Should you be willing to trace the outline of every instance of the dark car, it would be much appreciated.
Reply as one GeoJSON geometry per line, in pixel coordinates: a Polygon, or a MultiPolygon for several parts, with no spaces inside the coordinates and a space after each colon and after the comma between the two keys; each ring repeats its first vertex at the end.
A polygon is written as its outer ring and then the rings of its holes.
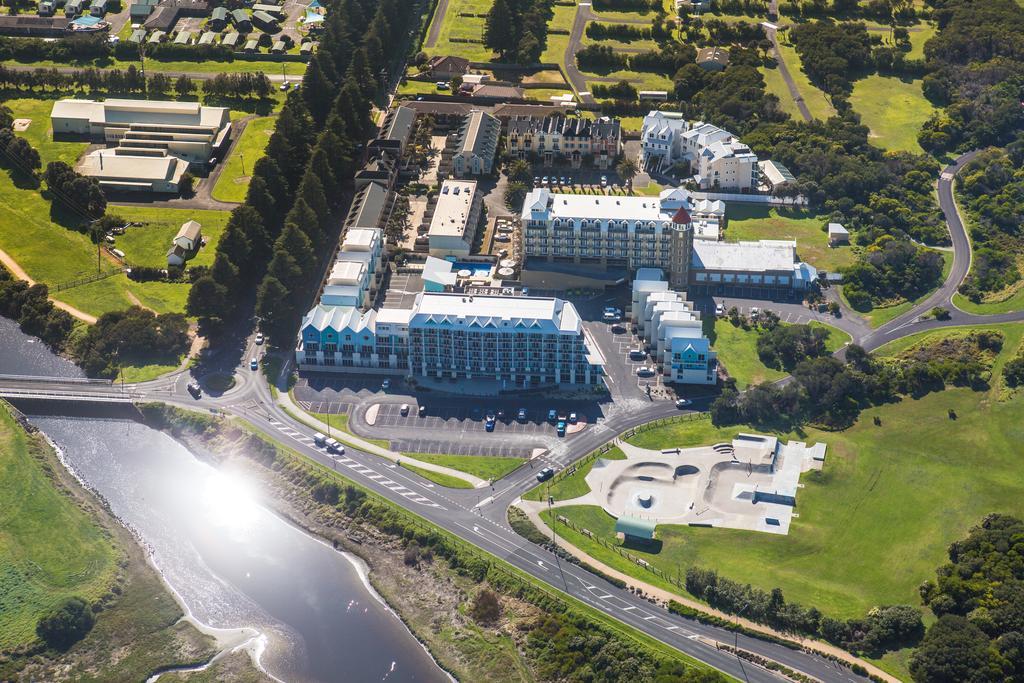
{"type": "Polygon", "coordinates": [[[195,382],[192,382],[187,385],[187,389],[189,393],[194,397],[192,398],[198,399],[202,397],[202,392],[201,388],[199,384],[195,382]]]}
{"type": "Polygon", "coordinates": [[[536,477],[538,481],[542,482],[552,477],[555,471],[550,467],[545,467],[537,473],[536,477]]]}

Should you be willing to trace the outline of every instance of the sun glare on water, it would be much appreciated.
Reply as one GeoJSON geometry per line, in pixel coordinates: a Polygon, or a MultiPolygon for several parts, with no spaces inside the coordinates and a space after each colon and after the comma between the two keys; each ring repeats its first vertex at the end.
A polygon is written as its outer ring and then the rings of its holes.
{"type": "Polygon", "coordinates": [[[255,492],[250,482],[236,475],[229,475],[221,472],[217,472],[206,481],[202,499],[202,503],[206,509],[208,522],[235,531],[246,531],[253,526],[258,516],[259,508],[255,492]]]}

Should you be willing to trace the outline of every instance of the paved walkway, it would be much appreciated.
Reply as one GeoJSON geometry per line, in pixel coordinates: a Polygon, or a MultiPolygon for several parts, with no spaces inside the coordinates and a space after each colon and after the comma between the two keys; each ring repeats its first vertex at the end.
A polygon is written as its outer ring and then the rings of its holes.
{"type": "Polygon", "coordinates": [[[434,12],[429,32],[423,46],[425,48],[434,48],[439,38],[440,31],[448,9],[449,0],[439,0],[434,12]]]}
{"type": "MultiPolygon", "coordinates": [[[[401,461],[412,466],[422,469],[453,477],[470,483],[474,488],[480,488],[490,485],[487,481],[473,475],[451,468],[417,460],[398,452],[387,449],[365,440],[346,431],[344,438],[339,439],[355,448],[391,460],[397,464],[401,461]]],[[[294,402],[287,391],[278,391],[277,398],[278,405],[291,414],[299,416],[312,427],[326,433],[332,430],[325,424],[306,412],[294,402]]]]}
{"type": "MultiPolygon", "coordinates": [[[[768,35],[773,47],[773,55],[776,61],[779,72],[785,82],[790,93],[799,111],[802,118],[807,122],[811,121],[813,118],[788,69],[785,61],[782,56],[777,36],[778,30],[766,29],[765,31],[768,35]]],[[[775,17],[779,16],[778,9],[778,0],[772,0],[770,8],[775,17]]]]}
{"type": "MultiPolygon", "coordinates": [[[[751,630],[800,643],[804,647],[841,660],[851,665],[858,664],[864,667],[870,673],[890,683],[900,683],[898,679],[883,671],[872,664],[826,642],[804,638],[777,631],[764,625],[714,609],[703,603],[666,590],[645,582],[606,565],[573,545],[556,533],[554,537],[558,546],[580,560],[615,578],[624,581],[630,586],[663,603],[667,603],[671,600],[701,612],[731,622],[738,623],[751,630]]],[[[546,536],[552,536],[552,531],[538,514],[547,507],[543,502],[519,500],[515,505],[524,511],[533,524],[546,536]]]]}
{"type": "MultiPolygon", "coordinates": [[[[4,251],[0,249],[0,261],[11,273],[14,277],[25,281],[31,286],[37,284],[12,257],[4,251]]],[[[50,295],[50,300],[56,307],[67,312],[74,317],[89,324],[96,324],[97,318],[74,307],[62,301],[55,299],[50,295]]]]}

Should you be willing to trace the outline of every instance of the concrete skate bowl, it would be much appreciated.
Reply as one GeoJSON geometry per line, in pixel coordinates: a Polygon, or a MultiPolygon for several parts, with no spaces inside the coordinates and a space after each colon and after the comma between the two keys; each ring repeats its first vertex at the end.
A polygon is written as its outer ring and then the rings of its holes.
{"type": "Polygon", "coordinates": [[[701,497],[704,504],[723,510],[744,510],[749,511],[749,505],[753,503],[753,492],[740,494],[738,499],[732,498],[732,492],[735,484],[740,483],[754,485],[760,481],[759,473],[747,463],[733,462],[719,462],[711,467],[707,483],[702,492],[701,497]]]}
{"type": "Polygon", "coordinates": [[[640,462],[624,467],[607,487],[603,507],[615,517],[636,512],[656,519],[667,519],[681,516],[686,513],[697,492],[700,469],[691,465],[676,465],[664,462],[640,462]]]}

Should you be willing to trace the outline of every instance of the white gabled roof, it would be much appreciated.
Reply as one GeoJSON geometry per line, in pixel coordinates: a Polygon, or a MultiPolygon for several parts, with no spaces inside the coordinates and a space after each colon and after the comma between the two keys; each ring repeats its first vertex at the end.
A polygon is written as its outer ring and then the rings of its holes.
{"type": "Polygon", "coordinates": [[[363,313],[353,306],[334,306],[316,305],[304,317],[300,328],[304,330],[311,326],[321,332],[329,328],[340,334],[345,332],[360,333],[366,330],[373,331],[377,312],[372,310],[363,313]]]}
{"type": "Polygon", "coordinates": [[[509,332],[524,331],[565,334],[578,334],[582,328],[581,320],[574,306],[569,302],[555,298],[527,297],[473,296],[458,294],[436,294],[424,292],[418,295],[409,324],[416,327],[444,326],[454,328],[463,327],[492,328],[509,332]]]}

